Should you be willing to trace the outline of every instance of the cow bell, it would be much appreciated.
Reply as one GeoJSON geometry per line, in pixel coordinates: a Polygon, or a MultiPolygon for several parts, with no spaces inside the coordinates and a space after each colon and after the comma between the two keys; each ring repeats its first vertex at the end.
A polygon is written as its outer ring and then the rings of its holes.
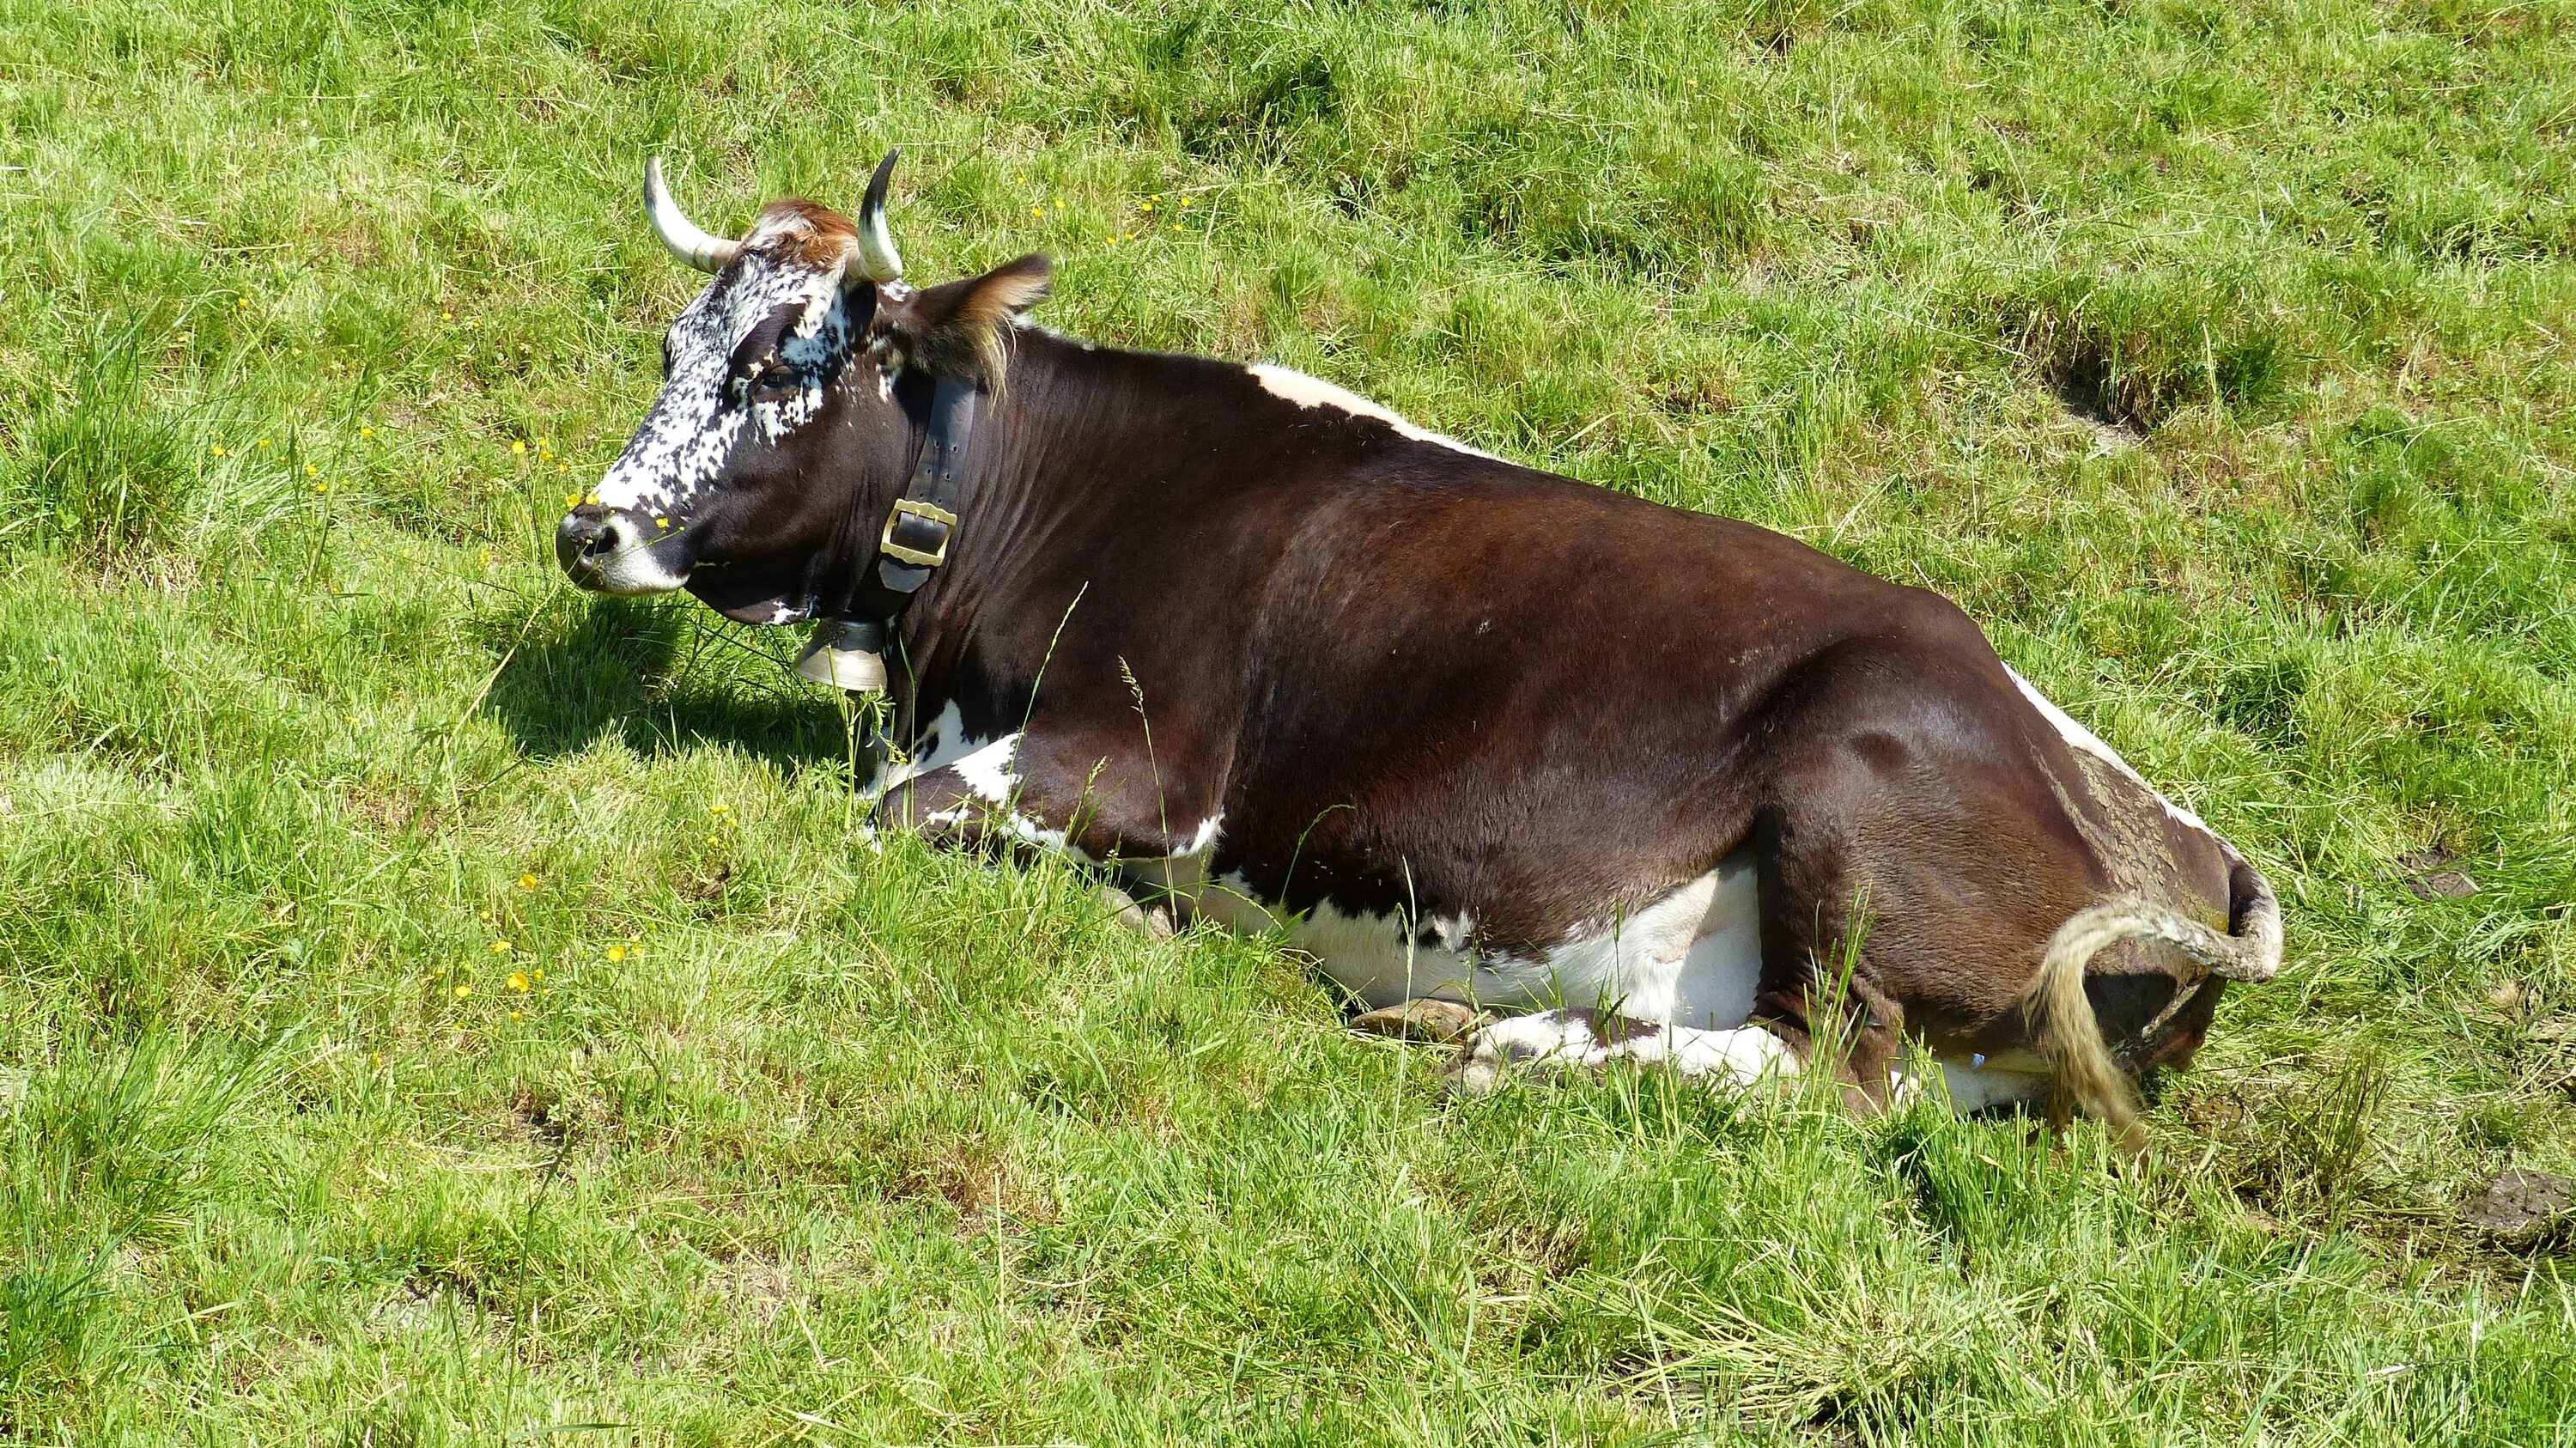
{"type": "Polygon", "coordinates": [[[799,677],[855,694],[883,694],[887,688],[887,674],[882,654],[888,630],[885,621],[841,618],[821,621],[792,669],[799,677]]]}

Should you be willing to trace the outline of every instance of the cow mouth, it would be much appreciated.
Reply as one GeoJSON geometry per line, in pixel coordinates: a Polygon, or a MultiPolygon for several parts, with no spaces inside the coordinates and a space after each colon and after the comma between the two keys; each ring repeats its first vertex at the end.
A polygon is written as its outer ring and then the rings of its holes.
{"type": "Polygon", "coordinates": [[[575,509],[559,523],[554,540],[558,562],[568,577],[584,590],[621,595],[643,595],[669,592],[686,585],[691,574],[690,550],[682,534],[667,531],[667,521],[648,523],[639,517],[593,505],[575,509]]]}

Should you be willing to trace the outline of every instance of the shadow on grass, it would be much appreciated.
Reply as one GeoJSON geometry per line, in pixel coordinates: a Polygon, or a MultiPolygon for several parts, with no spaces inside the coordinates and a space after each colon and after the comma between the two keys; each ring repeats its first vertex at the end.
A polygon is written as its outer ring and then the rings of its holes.
{"type": "Polygon", "coordinates": [[[789,771],[845,761],[848,740],[843,715],[832,699],[787,672],[796,639],[786,630],[757,630],[725,622],[688,599],[576,598],[538,620],[512,649],[514,629],[501,630],[489,641],[495,653],[511,650],[485,704],[527,756],[543,759],[576,753],[612,737],[645,757],[668,756],[712,745],[730,747],[789,771]]]}

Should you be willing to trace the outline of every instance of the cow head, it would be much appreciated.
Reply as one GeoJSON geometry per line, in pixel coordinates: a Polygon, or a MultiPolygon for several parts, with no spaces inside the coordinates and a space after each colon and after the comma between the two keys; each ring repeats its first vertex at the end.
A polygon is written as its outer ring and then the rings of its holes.
{"type": "Polygon", "coordinates": [[[636,595],[687,589],[732,619],[788,624],[828,607],[843,574],[865,561],[853,542],[881,518],[905,463],[913,426],[895,388],[906,369],[999,386],[1012,317],[1044,296],[1050,272],[1046,258],[1029,255],[982,276],[915,291],[905,285],[884,210],[895,153],[877,167],[856,223],[815,203],[792,199],[771,203],[740,241],[711,236],[682,215],[663,185],[657,160],[646,166],[645,201],[655,232],[676,257],[714,275],[665,333],[663,391],[621,455],[555,531],[558,560],[576,584],[596,591],[636,595]]]}

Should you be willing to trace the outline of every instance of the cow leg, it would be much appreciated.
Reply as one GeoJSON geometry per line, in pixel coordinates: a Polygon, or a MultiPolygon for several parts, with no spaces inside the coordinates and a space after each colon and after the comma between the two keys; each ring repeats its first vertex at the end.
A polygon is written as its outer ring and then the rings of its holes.
{"type": "Polygon", "coordinates": [[[1715,1084],[1748,1086],[1797,1074],[1799,1061],[1787,1040],[1759,1024],[1732,1029],[1704,1029],[1639,1022],[1592,1010],[1567,1008],[1507,1018],[1481,1029],[1451,1075],[1461,1090],[1477,1095],[1495,1088],[1514,1068],[1542,1073],[1606,1066],[1617,1060],[1667,1066],[1686,1077],[1710,1079],[1715,1084]]]}

